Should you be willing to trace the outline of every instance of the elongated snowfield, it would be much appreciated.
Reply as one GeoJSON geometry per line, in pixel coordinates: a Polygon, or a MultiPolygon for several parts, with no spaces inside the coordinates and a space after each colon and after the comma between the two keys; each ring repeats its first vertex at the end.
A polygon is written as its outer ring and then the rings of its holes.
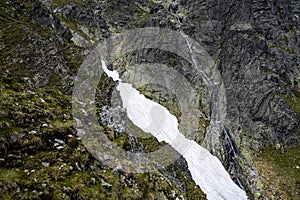
{"type": "Polygon", "coordinates": [[[193,179],[206,194],[209,200],[217,200],[222,199],[235,200],[240,200],[247,199],[246,193],[234,183],[218,158],[212,155],[209,151],[202,147],[192,140],[186,139],[184,135],[179,132],[177,118],[171,114],[166,108],[157,103],[146,98],[128,83],[123,83],[116,71],[112,71],[107,68],[104,61],[101,61],[104,72],[115,81],[119,82],[117,89],[120,93],[124,109],[125,107],[129,119],[137,126],[145,132],[149,133],[156,137],[160,142],[163,141],[169,144],[183,156],[186,160],[193,179]]]}

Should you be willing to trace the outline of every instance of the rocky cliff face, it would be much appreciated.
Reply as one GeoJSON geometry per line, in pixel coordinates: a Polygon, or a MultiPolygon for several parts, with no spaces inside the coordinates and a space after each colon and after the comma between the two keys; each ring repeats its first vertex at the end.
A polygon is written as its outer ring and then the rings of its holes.
{"type": "MultiPolygon", "coordinates": [[[[239,181],[251,199],[285,198],[296,198],[299,193],[299,176],[300,90],[300,59],[299,54],[300,4],[297,0],[281,1],[222,1],[218,0],[198,1],[183,0],[175,1],[137,0],[138,1],[112,0],[101,1],[93,0],[30,0],[26,1],[12,0],[0,2],[0,42],[1,60],[0,85],[1,97],[0,109],[1,189],[3,198],[45,198],[53,196],[57,198],[86,198],[173,199],[177,198],[198,199],[206,197],[191,179],[184,159],[178,159],[174,165],[160,167],[157,172],[137,175],[127,174],[121,171],[109,169],[94,158],[87,152],[76,134],[72,119],[70,97],[77,70],[87,55],[100,42],[116,33],[135,28],[148,27],[156,27],[180,30],[201,44],[214,60],[223,82],[227,101],[225,127],[218,140],[220,144],[215,153],[223,162],[235,181],[239,181]],[[272,182],[279,173],[280,183],[288,185],[283,187],[272,182]],[[228,138],[238,156],[236,159],[228,142],[228,138]]],[[[132,63],[163,63],[179,71],[192,83],[194,79],[191,64],[176,55],[167,52],[150,49],[133,52],[115,61],[112,67],[125,72],[132,63]]],[[[145,151],[155,150],[161,145],[154,139],[138,139],[116,134],[113,130],[107,129],[107,137],[127,150],[141,149],[145,151]]],[[[146,96],[164,105],[176,116],[180,117],[177,100],[170,92],[155,86],[140,89],[146,96]]],[[[199,135],[192,139],[201,144],[205,141],[206,128],[209,124],[210,107],[209,102],[202,101],[201,108],[203,115],[200,119],[199,135]]],[[[109,96],[114,85],[106,76],[98,88],[109,96]]],[[[207,89],[204,83],[199,82],[199,94],[207,89]]],[[[105,98],[98,98],[100,107],[106,105],[105,98]]]]}

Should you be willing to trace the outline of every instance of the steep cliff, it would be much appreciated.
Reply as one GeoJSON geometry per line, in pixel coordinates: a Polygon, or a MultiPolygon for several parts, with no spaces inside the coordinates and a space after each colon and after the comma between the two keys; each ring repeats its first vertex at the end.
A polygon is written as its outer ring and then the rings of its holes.
{"type": "MultiPolygon", "coordinates": [[[[181,31],[200,44],[214,61],[224,86],[222,93],[226,96],[226,103],[221,109],[227,111],[224,116],[223,127],[216,138],[210,138],[208,127],[211,122],[212,104],[207,96],[209,89],[202,76],[196,73],[190,62],[175,54],[164,50],[146,49],[131,52],[114,61],[110,67],[119,70],[128,80],[134,70],[129,68],[135,64],[152,63],[162,63],[182,74],[195,89],[200,99],[199,127],[192,139],[207,148],[221,160],[234,181],[247,192],[250,199],[298,199],[300,194],[299,181],[300,88],[300,59],[299,54],[300,2],[295,0],[281,1],[266,0],[238,1],[224,1],[218,0],[196,1],[186,0],[174,1],[138,0],[134,1],[120,0],[5,0],[0,3],[0,44],[1,60],[0,71],[0,151],[0,175],[1,198],[8,199],[44,198],[67,199],[183,199],[205,199],[205,195],[192,179],[185,160],[181,156],[175,163],[168,166],[158,166],[157,171],[143,174],[133,174],[110,168],[92,156],[85,148],[74,127],[71,100],[72,91],[77,71],[88,55],[98,44],[116,33],[120,33],[134,28],[157,27],[181,31]]],[[[103,115],[112,113],[104,111],[109,105],[115,85],[109,77],[101,77],[96,98],[99,111],[98,116],[107,136],[111,141],[127,151],[152,152],[165,145],[154,138],[132,137],[107,126],[109,122],[103,115]]],[[[180,103],[174,94],[169,90],[153,84],[137,88],[147,97],[168,108],[179,120],[181,116],[180,103]]]]}

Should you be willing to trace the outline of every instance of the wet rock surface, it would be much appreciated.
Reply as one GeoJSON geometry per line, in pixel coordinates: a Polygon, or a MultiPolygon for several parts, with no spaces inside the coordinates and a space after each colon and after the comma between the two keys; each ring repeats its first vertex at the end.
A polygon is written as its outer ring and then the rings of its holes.
{"type": "MultiPolygon", "coordinates": [[[[182,31],[200,43],[214,60],[220,73],[225,86],[227,103],[226,121],[224,125],[236,152],[235,156],[224,135],[220,134],[221,147],[218,155],[235,181],[239,180],[251,199],[258,198],[282,198],[283,190],[273,194],[264,192],[269,183],[262,181],[260,177],[261,169],[255,162],[253,153],[274,146],[285,155],[285,148],[299,145],[300,107],[300,59],[299,54],[300,2],[295,0],[281,1],[266,1],[258,0],[237,2],[212,0],[204,1],[181,0],[177,1],[152,1],[148,0],[128,1],[123,0],[105,1],[83,0],[68,1],[50,0],[34,0],[22,1],[17,0],[0,2],[0,50],[1,54],[0,79],[0,130],[1,170],[0,187],[3,192],[1,198],[44,198],[53,197],[57,199],[123,198],[134,199],[174,199],[178,198],[195,199],[206,197],[191,179],[184,159],[179,159],[173,166],[160,166],[157,173],[134,175],[112,170],[104,166],[86,151],[74,129],[71,111],[71,94],[74,78],[85,57],[99,41],[109,37],[113,33],[119,33],[128,29],[152,26],[182,31]]],[[[124,71],[132,63],[161,62],[179,71],[194,85],[199,87],[199,92],[208,90],[205,85],[192,71],[188,62],[167,52],[151,50],[135,52],[120,59],[125,65],[117,62],[110,67],[124,71]]],[[[123,128],[118,126],[107,130],[109,139],[127,150],[146,151],[154,151],[161,145],[154,138],[146,139],[133,139],[125,134],[123,128]]],[[[163,104],[179,118],[180,114],[177,102],[173,95],[155,86],[149,86],[138,89],[151,99],[163,104]]],[[[209,102],[203,101],[201,107],[203,116],[200,120],[199,133],[193,139],[201,144],[205,138],[206,128],[209,123],[209,102]]],[[[108,106],[110,101],[104,97],[110,96],[115,85],[105,76],[101,81],[103,98],[99,98],[101,106],[108,106]]],[[[287,184],[299,184],[299,180],[292,180],[287,184]]],[[[282,179],[288,179],[286,173],[282,179]]],[[[296,170],[294,163],[291,169],[296,170]]]]}

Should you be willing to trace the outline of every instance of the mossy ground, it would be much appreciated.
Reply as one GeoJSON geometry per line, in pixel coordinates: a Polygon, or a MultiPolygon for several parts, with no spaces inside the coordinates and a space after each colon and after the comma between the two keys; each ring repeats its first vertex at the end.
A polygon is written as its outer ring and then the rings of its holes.
{"type": "Polygon", "coordinates": [[[300,147],[299,145],[292,148],[276,148],[273,146],[268,147],[262,150],[256,154],[256,158],[255,165],[258,170],[259,174],[263,179],[263,187],[265,190],[266,196],[273,196],[274,194],[280,199],[295,199],[295,200],[300,198],[300,147]]]}
{"type": "Polygon", "coordinates": [[[75,45],[70,41],[60,37],[55,29],[47,27],[33,17],[34,1],[18,1],[14,2],[0,2],[0,18],[1,22],[0,39],[0,52],[1,56],[0,61],[0,75],[6,77],[21,79],[20,78],[28,77],[32,80],[36,75],[40,76],[39,84],[48,87],[54,87],[59,90],[64,92],[68,91],[70,94],[70,77],[76,74],[78,68],[83,61],[82,48],[75,45]]]}
{"type": "MultiPolygon", "coordinates": [[[[2,192],[1,199],[115,199],[119,198],[124,199],[172,199],[173,189],[178,194],[180,194],[175,183],[158,173],[135,174],[135,175],[116,172],[104,166],[90,155],[75,134],[71,113],[70,97],[52,88],[36,88],[33,92],[25,89],[29,86],[18,82],[14,79],[6,78],[1,78],[0,96],[1,100],[0,107],[1,112],[0,119],[0,126],[1,132],[0,136],[1,144],[0,187],[2,192]],[[64,141],[63,149],[57,149],[55,145],[55,138],[64,141]]],[[[178,175],[182,176],[188,195],[195,193],[195,184],[190,180],[185,179],[179,170],[178,175]]],[[[199,188],[197,193],[203,194],[199,188]]]]}
{"type": "MultiPolygon", "coordinates": [[[[34,1],[22,1],[7,2],[0,2],[0,18],[1,22],[0,39],[0,132],[0,199],[173,199],[181,195],[189,197],[193,194],[204,198],[204,195],[199,188],[195,190],[195,184],[191,179],[186,179],[183,172],[177,171],[177,175],[182,182],[186,190],[182,192],[173,180],[158,172],[139,174],[125,174],[106,167],[89,154],[80,140],[76,135],[76,131],[73,125],[70,90],[63,76],[74,76],[78,68],[83,61],[82,48],[75,45],[70,41],[59,37],[55,29],[45,27],[36,20],[30,16],[34,1]],[[37,74],[46,75],[47,81],[37,86],[32,83],[34,78],[37,74]],[[66,74],[52,67],[60,63],[67,70],[66,74]],[[63,141],[62,145],[56,141],[63,141]]],[[[70,29],[77,29],[77,21],[70,21],[66,26],[70,29]]],[[[153,151],[157,145],[155,141],[144,141],[152,147],[148,151],[153,151]]],[[[54,6],[61,6],[68,1],[53,1],[54,6]]],[[[80,6],[83,1],[76,1],[80,6]]]]}
{"type": "MultiPolygon", "coordinates": [[[[300,96],[300,92],[296,90],[294,90],[293,93],[293,95],[288,97],[287,96],[283,97],[286,102],[291,108],[292,109],[297,112],[300,113],[300,96]]],[[[299,115],[299,120],[300,118],[300,114],[299,115]]]]}
{"type": "Polygon", "coordinates": [[[52,6],[56,6],[67,5],[71,3],[84,4],[81,0],[53,0],[52,2],[52,6]]]}

